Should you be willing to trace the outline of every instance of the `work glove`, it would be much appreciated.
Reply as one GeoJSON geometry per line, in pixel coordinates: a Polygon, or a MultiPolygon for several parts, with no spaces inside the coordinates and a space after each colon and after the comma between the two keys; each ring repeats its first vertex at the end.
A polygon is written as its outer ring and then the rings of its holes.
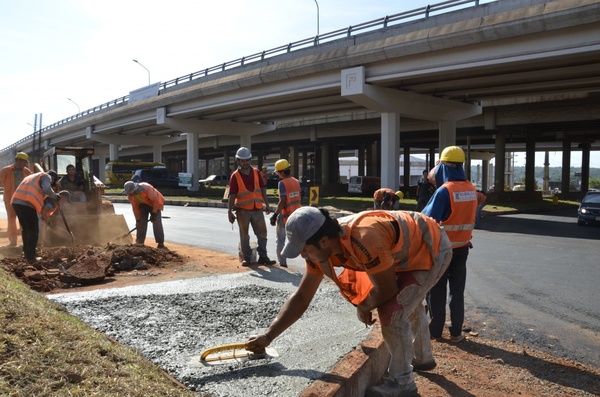
{"type": "Polygon", "coordinates": [[[277,217],[278,215],[274,213],[270,218],[270,223],[272,226],[276,226],[277,217]]]}
{"type": "Polygon", "coordinates": [[[150,222],[154,222],[156,219],[156,213],[151,213],[150,218],[149,217],[150,222]]]}

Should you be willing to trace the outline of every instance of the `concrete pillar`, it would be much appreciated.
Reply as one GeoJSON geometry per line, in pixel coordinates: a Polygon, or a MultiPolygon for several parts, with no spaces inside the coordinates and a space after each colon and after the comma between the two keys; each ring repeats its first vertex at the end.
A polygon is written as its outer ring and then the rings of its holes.
{"type": "Polygon", "coordinates": [[[546,192],[550,190],[549,187],[549,151],[545,151],[545,155],[543,173],[543,184],[542,188],[543,192],[546,192]]]}
{"type": "Polygon", "coordinates": [[[116,161],[119,159],[118,150],[118,145],[116,144],[109,144],[109,161],[116,161]]]}
{"type": "Polygon", "coordinates": [[[198,139],[198,133],[190,133],[188,132],[186,136],[187,163],[187,172],[192,174],[192,186],[187,189],[193,191],[199,191],[199,162],[198,139]]]}
{"type": "Polygon", "coordinates": [[[96,152],[95,150],[95,155],[97,156],[99,163],[99,172],[98,177],[100,181],[104,181],[105,175],[106,157],[106,155],[104,151],[96,152]]]}
{"type": "Polygon", "coordinates": [[[321,158],[320,177],[321,175],[321,185],[326,185],[330,183],[329,172],[329,163],[330,155],[329,151],[331,146],[327,143],[323,143],[320,148],[321,158]]]}
{"type": "Polygon", "coordinates": [[[586,193],[589,189],[590,165],[590,156],[591,144],[587,142],[586,143],[582,143],[578,146],[582,149],[581,178],[581,192],[586,193]]]}
{"type": "MultiPolygon", "coordinates": [[[[409,197],[408,193],[410,189],[410,150],[409,146],[404,146],[404,151],[403,155],[404,159],[403,170],[403,184],[404,192],[406,197],[409,197]]],[[[396,190],[395,188],[392,189],[396,190]]]]}
{"type": "Polygon", "coordinates": [[[525,176],[525,190],[528,192],[534,192],[536,183],[535,176],[535,138],[532,136],[528,136],[526,139],[525,176]]]}
{"type": "Polygon", "coordinates": [[[436,152],[435,147],[431,147],[430,149],[429,147],[429,169],[431,169],[435,167],[436,158],[435,157],[436,152]]]}
{"type": "Polygon", "coordinates": [[[357,175],[360,176],[365,176],[366,151],[366,148],[363,142],[359,145],[358,156],[358,171],[357,175]]]}
{"type": "Polygon", "coordinates": [[[456,144],[456,121],[448,120],[444,120],[439,122],[439,135],[440,153],[445,147],[452,146],[456,144]]]}
{"type": "Polygon", "coordinates": [[[162,158],[162,146],[160,145],[153,145],[153,162],[163,163],[162,158]]]}
{"type": "Polygon", "coordinates": [[[299,173],[300,168],[299,163],[299,152],[296,147],[292,147],[291,149],[290,147],[290,159],[292,167],[292,171],[293,175],[300,180],[299,173]]]}
{"type": "Polygon", "coordinates": [[[497,131],[495,135],[495,179],[494,177],[495,192],[500,194],[504,192],[505,160],[505,133],[501,131],[497,131]]]}
{"type": "Polygon", "coordinates": [[[568,139],[563,140],[562,161],[562,169],[561,188],[561,192],[564,194],[570,192],[570,183],[571,149],[571,143],[568,139]]]}
{"type": "Polygon", "coordinates": [[[489,189],[489,181],[488,177],[489,171],[489,160],[485,159],[483,160],[482,161],[482,179],[481,188],[483,192],[487,192],[489,189]]]}
{"type": "Polygon", "coordinates": [[[380,163],[381,171],[381,187],[386,187],[397,191],[399,184],[399,157],[400,135],[400,115],[397,113],[381,113],[381,159],[380,163]]]}

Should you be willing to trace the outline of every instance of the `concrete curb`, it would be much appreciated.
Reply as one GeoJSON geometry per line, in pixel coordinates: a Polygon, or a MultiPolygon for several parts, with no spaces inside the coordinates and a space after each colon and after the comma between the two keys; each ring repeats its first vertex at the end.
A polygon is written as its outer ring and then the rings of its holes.
{"type": "Polygon", "coordinates": [[[387,370],[390,356],[382,338],[380,326],[376,323],[368,339],[363,342],[352,352],[340,359],[330,372],[314,382],[300,394],[300,397],[362,397],[368,387],[377,383],[387,370]]]}

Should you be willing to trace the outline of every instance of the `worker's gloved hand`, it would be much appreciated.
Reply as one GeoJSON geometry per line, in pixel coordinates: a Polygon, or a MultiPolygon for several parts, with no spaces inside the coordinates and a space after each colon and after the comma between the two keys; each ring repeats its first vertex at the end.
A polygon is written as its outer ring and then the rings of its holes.
{"type": "Polygon", "coordinates": [[[156,213],[151,213],[150,218],[149,217],[150,222],[154,222],[156,219],[156,213]]]}
{"type": "Polygon", "coordinates": [[[270,223],[272,226],[276,226],[277,217],[278,215],[274,213],[270,218],[270,223]]]}

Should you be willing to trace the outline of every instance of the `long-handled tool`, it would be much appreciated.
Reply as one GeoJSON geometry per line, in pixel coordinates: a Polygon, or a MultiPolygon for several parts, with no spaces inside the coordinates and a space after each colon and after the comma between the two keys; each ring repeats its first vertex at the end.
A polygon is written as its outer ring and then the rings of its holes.
{"type": "Polygon", "coordinates": [[[57,208],[63,220],[65,227],[67,231],[70,235],[72,240],[72,243],[75,244],[75,237],[71,231],[67,222],[66,218],[63,213],[59,205],[57,203],[57,208]]]}

